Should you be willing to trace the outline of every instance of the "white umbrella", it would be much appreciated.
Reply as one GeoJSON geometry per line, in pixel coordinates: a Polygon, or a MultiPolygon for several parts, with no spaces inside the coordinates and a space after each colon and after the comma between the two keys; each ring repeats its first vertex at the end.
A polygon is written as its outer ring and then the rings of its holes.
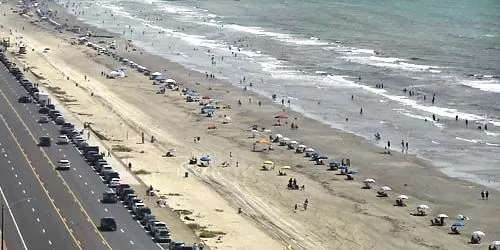
{"type": "Polygon", "coordinates": [[[173,79],[168,79],[167,78],[166,83],[170,83],[174,84],[177,82],[173,79]]]}
{"type": "Polygon", "coordinates": [[[478,237],[485,236],[485,233],[481,231],[474,231],[472,234],[472,236],[478,237]]]}
{"type": "Polygon", "coordinates": [[[280,134],[276,134],[275,137],[282,138],[280,137],[284,137],[280,134]]]}
{"type": "Polygon", "coordinates": [[[316,151],[312,148],[308,148],[304,151],[309,152],[313,152],[316,151]]]}
{"type": "Polygon", "coordinates": [[[404,195],[400,195],[396,198],[401,199],[408,199],[408,196],[404,195]]]}
{"type": "Polygon", "coordinates": [[[287,141],[291,140],[287,137],[283,138],[283,141],[287,141]]]}
{"type": "Polygon", "coordinates": [[[385,191],[391,191],[392,189],[391,188],[387,186],[384,186],[380,188],[380,190],[385,191]]]}
{"type": "Polygon", "coordinates": [[[292,144],[298,144],[298,142],[296,141],[292,141],[288,143],[292,144]]]}
{"type": "Polygon", "coordinates": [[[448,218],[449,216],[445,214],[438,214],[437,217],[440,218],[448,218]]]}
{"type": "Polygon", "coordinates": [[[129,62],[129,59],[123,59],[123,62],[129,62]]]}
{"type": "Polygon", "coordinates": [[[424,204],[419,205],[417,208],[422,209],[429,209],[429,206],[424,204]]]}
{"type": "Polygon", "coordinates": [[[371,179],[366,179],[365,178],[364,183],[375,183],[375,180],[370,178],[371,179]]]}
{"type": "Polygon", "coordinates": [[[153,75],[151,76],[159,76],[163,75],[159,72],[155,72],[151,74],[153,75]]]}
{"type": "Polygon", "coordinates": [[[500,241],[493,241],[491,244],[491,246],[496,247],[500,247],[500,241]]]}
{"type": "Polygon", "coordinates": [[[459,220],[468,220],[468,217],[465,216],[461,214],[459,214],[456,219],[459,220]]]}
{"type": "Polygon", "coordinates": [[[297,147],[302,148],[306,148],[306,146],[304,145],[300,145],[297,147]]]}

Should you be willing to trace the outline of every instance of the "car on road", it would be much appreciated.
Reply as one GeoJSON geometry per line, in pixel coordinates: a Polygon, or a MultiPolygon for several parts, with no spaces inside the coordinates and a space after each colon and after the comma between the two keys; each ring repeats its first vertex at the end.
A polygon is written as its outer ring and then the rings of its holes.
{"type": "Polygon", "coordinates": [[[68,137],[65,135],[60,135],[58,138],[57,144],[61,145],[68,144],[69,142],[68,137]]]}
{"type": "Polygon", "coordinates": [[[116,188],[120,183],[121,182],[120,178],[111,178],[113,179],[109,182],[108,187],[112,188],[116,188]]]}
{"type": "Polygon", "coordinates": [[[116,222],[114,217],[102,217],[100,223],[100,230],[105,231],[116,231],[117,227],[116,222]]]}
{"type": "Polygon", "coordinates": [[[154,236],[154,241],[158,243],[167,243],[171,242],[171,238],[170,233],[167,229],[163,228],[157,228],[159,229],[155,229],[154,236]]]}
{"type": "Polygon", "coordinates": [[[28,96],[20,96],[22,97],[18,98],[18,102],[21,103],[30,103],[32,102],[32,98],[28,96]]]}
{"type": "Polygon", "coordinates": [[[51,138],[47,136],[43,136],[39,138],[39,146],[48,147],[52,146],[51,145],[51,138]]]}
{"type": "Polygon", "coordinates": [[[38,122],[41,123],[48,123],[50,121],[48,117],[49,116],[41,116],[38,122]]]}
{"type": "Polygon", "coordinates": [[[70,170],[71,166],[71,162],[69,160],[65,159],[62,159],[58,161],[57,166],[57,170],[70,170]]]}

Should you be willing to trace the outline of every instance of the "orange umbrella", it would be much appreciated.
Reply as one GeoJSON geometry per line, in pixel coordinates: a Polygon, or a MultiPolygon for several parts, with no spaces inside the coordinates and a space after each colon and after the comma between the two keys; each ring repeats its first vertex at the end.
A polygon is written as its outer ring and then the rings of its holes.
{"type": "Polygon", "coordinates": [[[265,138],[260,138],[262,139],[257,140],[256,143],[261,144],[270,144],[270,141],[265,138]]]}

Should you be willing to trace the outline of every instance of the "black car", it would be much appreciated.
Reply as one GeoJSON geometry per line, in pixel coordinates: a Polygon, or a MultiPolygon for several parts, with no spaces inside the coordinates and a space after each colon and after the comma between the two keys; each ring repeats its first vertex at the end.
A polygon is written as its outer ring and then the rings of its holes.
{"type": "Polygon", "coordinates": [[[42,136],[41,138],[40,136],[39,142],[39,146],[46,147],[50,147],[51,145],[51,138],[47,136],[42,136]]]}
{"type": "Polygon", "coordinates": [[[23,96],[19,98],[18,101],[20,103],[30,103],[32,102],[32,98],[28,96],[23,96]]]}
{"type": "Polygon", "coordinates": [[[42,107],[39,109],[39,113],[42,114],[48,114],[50,110],[50,109],[46,107],[42,107]]]}

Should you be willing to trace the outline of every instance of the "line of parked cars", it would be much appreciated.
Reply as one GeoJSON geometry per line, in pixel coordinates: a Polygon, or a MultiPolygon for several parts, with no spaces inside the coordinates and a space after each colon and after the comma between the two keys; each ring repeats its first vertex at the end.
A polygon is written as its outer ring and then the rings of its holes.
{"type": "MultiPolygon", "coordinates": [[[[104,153],[99,151],[99,147],[90,145],[84,138],[82,133],[75,128],[75,125],[65,120],[63,116],[50,101],[38,101],[36,98],[39,92],[38,86],[25,78],[23,72],[13,63],[9,61],[1,51],[0,53],[0,61],[5,65],[27,92],[27,95],[22,96],[17,100],[21,103],[36,103],[40,106],[39,111],[41,115],[38,121],[40,123],[48,123],[51,119],[55,124],[60,126],[60,135],[57,139],[56,144],[61,145],[72,143],[79,151],[88,163],[101,178],[109,188],[103,195],[101,201],[103,203],[114,203],[121,202],[152,237],[155,242],[160,243],[168,243],[168,249],[173,250],[181,250],[194,249],[193,247],[187,246],[182,242],[171,240],[170,230],[166,224],[158,219],[138,196],[130,185],[121,182],[120,176],[104,158],[104,153]]],[[[116,220],[112,217],[101,218],[100,229],[107,231],[114,231],[117,229],[116,220]]],[[[57,162],[56,170],[71,170],[71,162],[66,159],[62,159],[57,162]]],[[[52,139],[48,136],[43,136],[39,138],[39,146],[44,147],[50,147],[52,143],[52,139]]]]}

